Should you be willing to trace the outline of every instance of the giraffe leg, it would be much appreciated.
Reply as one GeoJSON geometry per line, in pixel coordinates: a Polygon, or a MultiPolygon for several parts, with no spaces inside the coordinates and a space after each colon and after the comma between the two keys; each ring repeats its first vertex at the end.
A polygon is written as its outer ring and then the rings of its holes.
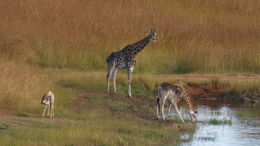
{"type": "Polygon", "coordinates": [[[171,107],[173,103],[171,102],[168,109],[168,115],[170,113],[171,107]]]}
{"type": "Polygon", "coordinates": [[[160,104],[160,100],[161,99],[157,98],[157,111],[156,109],[157,113],[157,120],[159,120],[159,112],[160,104]]]}
{"type": "Polygon", "coordinates": [[[161,107],[162,117],[165,122],[167,121],[165,119],[166,117],[164,113],[164,109],[166,98],[167,97],[163,98],[163,102],[161,107]]]}
{"type": "Polygon", "coordinates": [[[112,73],[114,69],[114,64],[112,65],[108,65],[107,79],[107,92],[109,92],[110,88],[110,81],[112,73]]]}
{"type": "Polygon", "coordinates": [[[159,108],[157,104],[157,110],[156,108],[157,114],[157,120],[159,120],[159,108]]]}
{"type": "Polygon", "coordinates": [[[131,85],[132,79],[132,75],[134,68],[132,67],[128,69],[128,94],[129,98],[132,98],[131,91],[131,85]]]}
{"type": "Polygon", "coordinates": [[[112,76],[113,80],[114,92],[117,92],[116,87],[116,79],[118,68],[115,68],[113,71],[112,76]]]}
{"type": "Polygon", "coordinates": [[[43,117],[44,117],[47,106],[48,105],[45,105],[44,110],[42,116],[43,117]]]}
{"type": "Polygon", "coordinates": [[[177,103],[174,103],[175,108],[183,124],[184,123],[185,123],[182,117],[178,108],[178,107],[177,103]]]}

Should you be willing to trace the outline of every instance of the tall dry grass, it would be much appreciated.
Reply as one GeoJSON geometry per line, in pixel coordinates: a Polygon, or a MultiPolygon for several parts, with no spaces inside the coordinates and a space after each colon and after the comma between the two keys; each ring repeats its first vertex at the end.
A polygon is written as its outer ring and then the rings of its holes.
{"type": "Polygon", "coordinates": [[[120,49],[127,44],[134,42],[143,38],[148,30],[154,27],[158,34],[157,43],[149,45],[143,52],[138,55],[136,71],[142,72],[163,73],[215,72],[241,72],[260,73],[260,2],[256,0],[198,0],[194,1],[190,0],[134,0],[130,1],[118,0],[90,0],[86,1],[78,0],[37,0],[21,0],[19,1],[0,1],[0,47],[1,55],[8,59],[17,58],[35,65],[64,68],[71,68],[85,70],[105,70],[106,66],[105,59],[112,51],[120,49]]]}
{"type": "Polygon", "coordinates": [[[46,76],[41,73],[36,69],[34,69],[25,65],[18,64],[12,62],[0,61],[0,68],[1,72],[0,81],[0,101],[1,109],[4,109],[15,110],[19,112],[30,110],[41,107],[40,104],[40,99],[43,93],[48,91],[50,88],[49,83],[46,76]]]}

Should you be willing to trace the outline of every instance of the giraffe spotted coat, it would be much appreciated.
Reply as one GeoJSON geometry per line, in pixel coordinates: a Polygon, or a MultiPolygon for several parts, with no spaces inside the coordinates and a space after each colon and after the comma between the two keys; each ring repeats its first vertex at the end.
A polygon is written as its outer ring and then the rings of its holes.
{"type": "Polygon", "coordinates": [[[142,51],[149,42],[153,40],[153,41],[157,40],[155,38],[156,34],[154,29],[152,29],[150,33],[143,39],[137,42],[126,46],[122,49],[118,51],[114,52],[113,52],[107,57],[106,61],[108,66],[107,79],[107,90],[109,93],[110,87],[110,79],[113,78],[114,92],[116,92],[116,81],[115,81],[118,68],[119,69],[126,69],[128,73],[128,95],[131,99],[131,96],[132,98],[131,91],[132,73],[134,69],[134,67],[136,63],[136,58],[135,58],[138,53],[142,51]]]}
{"type": "Polygon", "coordinates": [[[187,92],[185,90],[182,86],[172,84],[165,82],[163,82],[159,87],[158,91],[157,100],[157,118],[159,118],[159,111],[163,112],[162,113],[163,120],[165,121],[164,105],[165,105],[166,100],[170,101],[168,112],[169,114],[172,104],[173,104],[183,123],[184,123],[184,121],[181,115],[177,104],[182,100],[184,100],[190,113],[190,116],[193,122],[195,122],[196,118],[195,114],[193,110],[191,99],[187,92]]]}
{"type": "Polygon", "coordinates": [[[143,49],[144,49],[147,44],[153,39],[154,35],[155,34],[150,34],[142,40],[132,44],[126,46],[122,49],[116,52],[112,52],[110,56],[107,57],[106,61],[110,66],[114,64],[115,64],[115,67],[117,67],[121,69],[127,69],[135,66],[136,62],[135,56],[143,49]]]}

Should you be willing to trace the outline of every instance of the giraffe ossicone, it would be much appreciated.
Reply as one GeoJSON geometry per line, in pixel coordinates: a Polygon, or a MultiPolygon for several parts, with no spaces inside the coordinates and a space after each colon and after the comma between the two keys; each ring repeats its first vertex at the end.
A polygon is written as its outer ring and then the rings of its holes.
{"type": "Polygon", "coordinates": [[[118,69],[126,69],[128,73],[128,95],[131,99],[132,96],[131,91],[132,73],[133,73],[136,62],[136,55],[141,51],[148,45],[150,41],[156,41],[156,36],[155,29],[151,29],[151,30],[147,36],[143,39],[135,43],[127,45],[122,49],[118,51],[114,52],[113,52],[107,57],[106,61],[108,66],[107,77],[107,90],[109,93],[110,89],[110,80],[112,77],[113,81],[114,91],[115,93],[117,91],[116,86],[116,77],[118,69]]]}

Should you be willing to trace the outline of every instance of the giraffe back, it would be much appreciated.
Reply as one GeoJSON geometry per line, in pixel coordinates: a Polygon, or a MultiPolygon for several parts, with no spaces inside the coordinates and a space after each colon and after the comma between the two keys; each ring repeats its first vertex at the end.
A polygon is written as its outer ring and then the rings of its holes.
{"type": "Polygon", "coordinates": [[[191,99],[190,97],[183,87],[179,85],[174,85],[167,82],[163,82],[165,83],[162,83],[159,87],[160,92],[163,92],[163,94],[167,95],[171,98],[169,99],[177,102],[179,102],[181,100],[185,100],[189,105],[191,99]]]}

